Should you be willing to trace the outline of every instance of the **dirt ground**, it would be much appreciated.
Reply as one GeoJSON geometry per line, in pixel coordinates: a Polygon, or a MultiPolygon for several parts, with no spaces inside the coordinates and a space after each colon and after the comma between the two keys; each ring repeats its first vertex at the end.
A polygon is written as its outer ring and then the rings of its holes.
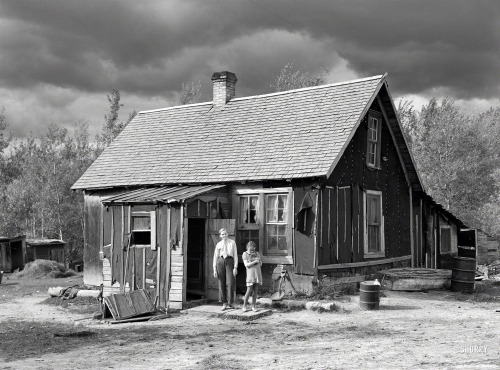
{"type": "MultiPolygon", "coordinates": [[[[30,281],[9,279],[0,284],[0,369],[51,369],[56,368],[95,369],[112,368],[123,369],[284,369],[377,368],[448,368],[481,369],[500,368],[500,311],[500,300],[494,298],[487,302],[476,302],[469,296],[445,291],[421,293],[384,292],[379,311],[363,311],[359,309],[359,295],[339,299],[337,312],[279,311],[253,322],[246,322],[177,314],[163,321],[111,325],[99,321],[87,320],[74,321],[87,317],[96,308],[92,301],[69,302],[62,305],[47,304],[47,287],[52,286],[68,286],[81,283],[81,276],[72,278],[30,281]]],[[[496,286],[495,295],[500,296],[500,286],[496,286]]]]}

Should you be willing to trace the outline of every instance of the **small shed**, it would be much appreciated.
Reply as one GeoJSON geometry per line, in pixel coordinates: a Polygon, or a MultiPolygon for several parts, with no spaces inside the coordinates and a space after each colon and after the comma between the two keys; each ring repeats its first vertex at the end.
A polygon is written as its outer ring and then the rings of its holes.
{"type": "Polygon", "coordinates": [[[49,239],[39,238],[37,239],[26,239],[26,246],[27,258],[26,262],[31,262],[37,259],[41,259],[52,260],[61,263],[65,264],[65,243],[63,240],[55,239],[49,239]]]}
{"type": "Polygon", "coordinates": [[[476,253],[477,265],[487,265],[497,260],[500,256],[500,242],[492,236],[479,229],[462,229],[460,232],[458,241],[459,247],[474,248],[476,253]]]}
{"type": "Polygon", "coordinates": [[[26,261],[26,236],[24,235],[13,237],[0,237],[0,270],[6,272],[11,272],[17,269],[22,269],[26,261]]]}
{"type": "Polygon", "coordinates": [[[0,236],[0,271],[10,271],[11,269],[11,260],[10,249],[9,240],[11,240],[7,237],[0,236]]]}

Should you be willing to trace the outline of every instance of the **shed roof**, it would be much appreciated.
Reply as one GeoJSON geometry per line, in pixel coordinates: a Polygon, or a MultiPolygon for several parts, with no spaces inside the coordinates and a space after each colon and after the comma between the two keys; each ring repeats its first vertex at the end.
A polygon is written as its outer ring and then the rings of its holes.
{"type": "Polygon", "coordinates": [[[26,239],[26,244],[29,246],[37,246],[56,245],[62,245],[66,243],[62,240],[58,239],[35,238],[31,238],[33,239],[26,239]]]}
{"type": "Polygon", "coordinates": [[[196,196],[225,186],[226,185],[203,185],[199,186],[167,186],[148,188],[142,188],[127,192],[107,198],[103,202],[104,204],[123,203],[139,203],[162,202],[167,203],[178,202],[182,202],[188,199],[196,196]]]}
{"type": "Polygon", "coordinates": [[[327,176],[349,139],[385,81],[385,75],[371,77],[345,82],[263,95],[233,99],[222,107],[214,107],[211,102],[140,112],[71,188],[75,189],[89,189],[167,184],[192,184],[291,179],[327,176]]]}

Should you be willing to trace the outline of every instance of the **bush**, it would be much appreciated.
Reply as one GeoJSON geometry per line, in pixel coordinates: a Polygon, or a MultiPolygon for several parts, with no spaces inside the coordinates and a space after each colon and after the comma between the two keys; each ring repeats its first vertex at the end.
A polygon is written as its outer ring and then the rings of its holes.
{"type": "Polygon", "coordinates": [[[27,263],[22,271],[18,271],[14,272],[13,277],[21,279],[28,278],[63,278],[72,276],[76,275],[74,271],[66,268],[63,264],[54,261],[48,260],[44,260],[40,259],[32,262],[27,263]]]}

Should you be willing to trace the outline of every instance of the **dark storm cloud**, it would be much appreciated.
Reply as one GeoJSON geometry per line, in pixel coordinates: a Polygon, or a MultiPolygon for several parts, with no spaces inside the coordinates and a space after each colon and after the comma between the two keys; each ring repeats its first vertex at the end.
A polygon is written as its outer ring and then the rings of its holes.
{"type": "Polygon", "coordinates": [[[234,70],[239,77],[240,96],[268,91],[271,78],[283,64],[294,59],[301,68],[314,73],[335,66],[343,58],[357,75],[364,76],[389,72],[392,88],[399,93],[417,94],[439,88],[458,98],[497,98],[499,91],[499,1],[493,1],[284,1],[247,0],[207,1],[43,0],[5,0],[0,5],[0,82],[3,87],[29,87],[43,83],[91,92],[106,91],[114,87],[146,96],[172,93],[178,90],[182,82],[199,79],[207,81],[212,71],[226,69],[234,70]]]}

